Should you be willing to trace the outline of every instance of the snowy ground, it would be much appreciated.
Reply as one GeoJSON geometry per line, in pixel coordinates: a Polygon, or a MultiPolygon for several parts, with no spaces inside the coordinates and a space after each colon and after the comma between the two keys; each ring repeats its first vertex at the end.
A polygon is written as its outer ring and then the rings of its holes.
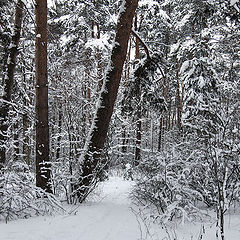
{"type": "MultiPolygon", "coordinates": [[[[78,206],[68,206],[68,212],[73,212],[70,214],[60,215],[53,217],[39,217],[9,222],[8,224],[0,223],[0,239],[3,240],[144,240],[142,239],[151,240],[199,240],[199,234],[204,224],[205,233],[202,240],[212,240],[217,239],[215,235],[216,231],[215,224],[206,223],[202,224],[187,224],[165,229],[158,227],[150,226],[146,227],[135,215],[132,211],[133,206],[128,198],[128,194],[133,183],[128,181],[124,181],[119,177],[112,177],[109,181],[104,184],[98,194],[94,196],[94,201],[78,206]],[[147,234],[148,229],[152,234],[147,234]]],[[[240,216],[232,214],[226,217],[226,240],[240,240],[240,216]]]]}

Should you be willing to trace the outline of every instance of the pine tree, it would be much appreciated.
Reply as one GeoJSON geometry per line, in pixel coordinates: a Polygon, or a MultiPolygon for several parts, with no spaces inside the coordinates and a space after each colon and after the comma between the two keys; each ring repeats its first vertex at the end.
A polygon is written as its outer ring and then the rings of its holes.
{"type": "Polygon", "coordinates": [[[10,51],[6,54],[8,55],[6,68],[6,74],[3,81],[4,81],[3,96],[1,96],[0,111],[0,168],[3,167],[6,162],[6,149],[5,147],[7,139],[7,133],[9,126],[8,116],[9,112],[9,105],[11,101],[13,89],[14,81],[14,72],[16,65],[16,59],[18,51],[19,42],[21,34],[22,25],[23,19],[23,2],[20,0],[16,3],[15,17],[14,28],[12,37],[8,51],[10,51]]]}
{"type": "Polygon", "coordinates": [[[47,192],[51,193],[52,192],[50,180],[50,168],[51,166],[49,156],[49,134],[48,111],[48,99],[47,60],[47,0],[36,0],[35,10],[36,22],[36,50],[35,54],[36,72],[36,185],[41,188],[47,192]]]}
{"type": "Polygon", "coordinates": [[[101,174],[101,171],[103,167],[101,163],[101,154],[107,135],[108,129],[117,95],[122,73],[124,61],[125,61],[127,52],[129,36],[132,28],[133,18],[138,4],[138,0],[126,0],[122,6],[119,19],[117,25],[115,41],[111,57],[111,61],[100,95],[99,104],[94,117],[91,129],[89,133],[89,138],[85,145],[85,150],[80,163],[81,165],[79,182],[74,187],[79,200],[81,203],[85,199],[91,189],[96,183],[101,174]]]}

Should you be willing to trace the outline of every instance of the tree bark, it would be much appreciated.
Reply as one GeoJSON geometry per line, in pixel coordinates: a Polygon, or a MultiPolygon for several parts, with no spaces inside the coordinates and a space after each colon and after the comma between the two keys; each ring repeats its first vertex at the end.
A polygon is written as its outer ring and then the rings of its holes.
{"type": "Polygon", "coordinates": [[[111,63],[107,73],[105,79],[100,95],[99,103],[92,123],[92,127],[89,134],[88,140],[85,145],[85,151],[81,157],[80,161],[81,167],[81,174],[78,183],[74,186],[75,192],[80,202],[84,201],[89,192],[90,188],[96,183],[99,172],[96,168],[100,163],[101,152],[104,146],[115,102],[117,95],[122,73],[123,65],[126,58],[129,37],[132,27],[133,18],[138,4],[138,0],[124,0],[122,8],[123,10],[118,21],[115,40],[115,44],[112,51],[111,59],[111,63]]]}
{"type": "Polygon", "coordinates": [[[61,146],[61,142],[62,138],[61,136],[63,121],[63,113],[61,103],[56,105],[58,106],[58,126],[57,135],[58,133],[57,137],[56,142],[57,140],[56,146],[57,144],[56,149],[56,161],[60,161],[61,146]]]}
{"type": "Polygon", "coordinates": [[[23,15],[23,2],[20,0],[18,0],[15,13],[14,31],[9,49],[9,52],[7,64],[7,73],[5,78],[4,79],[4,90],[5,94],[3,95],[0,107],[0,169],[5,165],[6,159],[6,150],[5,146],[7,138],[7,132],[9,125],[7,121],[9,109],[9,103],[11,100],[12,91],[14,83],[14,73],[16,65],[16,61],[18,50],[18,48],[20,37],[22,27],[23,15]]]}
{"type": "Polygon", "coordinates": [[[48,90],[47,67],[47,0],[36,0],[35,10],[36,24],[36,45],[35,54],[36,86],[36,150],[36,186],[37,186],[50,193],[52,192],[50,181],[50,172],[49,149],[49,134],[48,111],[48,90]]]}
{"type": "MultiPolygon", "coordinates": [[[[136,119],[136,145],[134,162],[134,166],[135,166],[139,165],[141,156],[141,149],[142,131],[142,122],[141,117],[142,119],[141,108],[141,85],[140,80],[138,77],[136,80],[136,95],[138,104],[137,108],[136,119]]],[[[135,59],[138,60],[140,59],[139,43],[139,39],[140,38],[136,37],[135,55],[135,59]]],[[[134,25],[136,32],[137,30],[137,16],[136,14],[135,19],[134,25]]]]}
{"type": "Polygon", "coordinates": [[[179,130],[181,130],[181,129],[182,125],[181,127],[182,113],[182,104],[180,94],[180,88],[179,79],[177,79],[177,90],[176,95],[177,111],[177,125],[179,130]]]}
{"type": "Polygon", "coordinates": [[[162,143],[163,129],[163,116],[161,116],[159,122],[159,127],[158,142],[158,151],[160,152],[162,148],[162,143]]]}

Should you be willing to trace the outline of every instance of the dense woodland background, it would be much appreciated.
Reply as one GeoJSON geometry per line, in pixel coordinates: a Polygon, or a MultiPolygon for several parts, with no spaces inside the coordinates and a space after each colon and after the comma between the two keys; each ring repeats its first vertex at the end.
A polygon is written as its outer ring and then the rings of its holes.
{"type": "MultiPolygon", "coordinates": [[[[200,214],[200,205],[212,209],[216,209],[221,223],[227,210],[231,204],[238,204],[240,195],[240,121],[240,5],[238,1],[218,0],[160,0],[152,1],[139,0],[137,9],[134,14],[133,25],[129,39],[126,59],[123,67],[121,80],[104,148],[97,156],[98,162],[91,171],[94,177],[87,181],[89,191],[113,169],[122,169],[137,182],[131,196],[137,204],[150,207],[155,210],[153,216],[171,220],[176,217],[197,218],[200,214]]],[[[84,200],[86,195],[80,199],[77,184],[83,171],[80,162],[96,110],[99,106],[99,97],[111,63],[110,59],[117,30],[117,21],[125,10],[120,0],[84,0],[54,0],[48,3],[48,75],[49,133],[50,147],[48,167],[49,176],[53,195],[44,193],[44,189],[35,187],[36,163],[36,114],[35,106],[36,100],[35,61],[35,23],[34,1],[16,1],[0,0],[0,53],[1,133],[1,163],[0,214],[2,219],[10,219],[31,215],[33,211],[39,214],[57,205],[57,199],[71,203],[84,200]],[[12,51],[16,29],[20,29],[20,36],[15,67],[10,94],[6,99],[6,87],[9,77],[10,58],[12,51]],[[22,23],[16,22],[18,9],[22,10],[22,23]]],[[[89,168],[94,161],[90,158],[83,163],[89,168]]]]}

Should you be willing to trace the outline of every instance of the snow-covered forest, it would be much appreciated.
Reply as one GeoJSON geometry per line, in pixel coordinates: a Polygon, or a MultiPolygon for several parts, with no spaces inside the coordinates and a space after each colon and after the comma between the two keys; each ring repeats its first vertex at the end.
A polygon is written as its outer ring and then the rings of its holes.
{"type": "Polygon", "coordinates": [[[0,0],[0,209],[0,239],[93,240],[97,239],[114,240],[164,240],[214,240],[240,240],[240,30],[240,0],[29,0],[0,0]]]}

